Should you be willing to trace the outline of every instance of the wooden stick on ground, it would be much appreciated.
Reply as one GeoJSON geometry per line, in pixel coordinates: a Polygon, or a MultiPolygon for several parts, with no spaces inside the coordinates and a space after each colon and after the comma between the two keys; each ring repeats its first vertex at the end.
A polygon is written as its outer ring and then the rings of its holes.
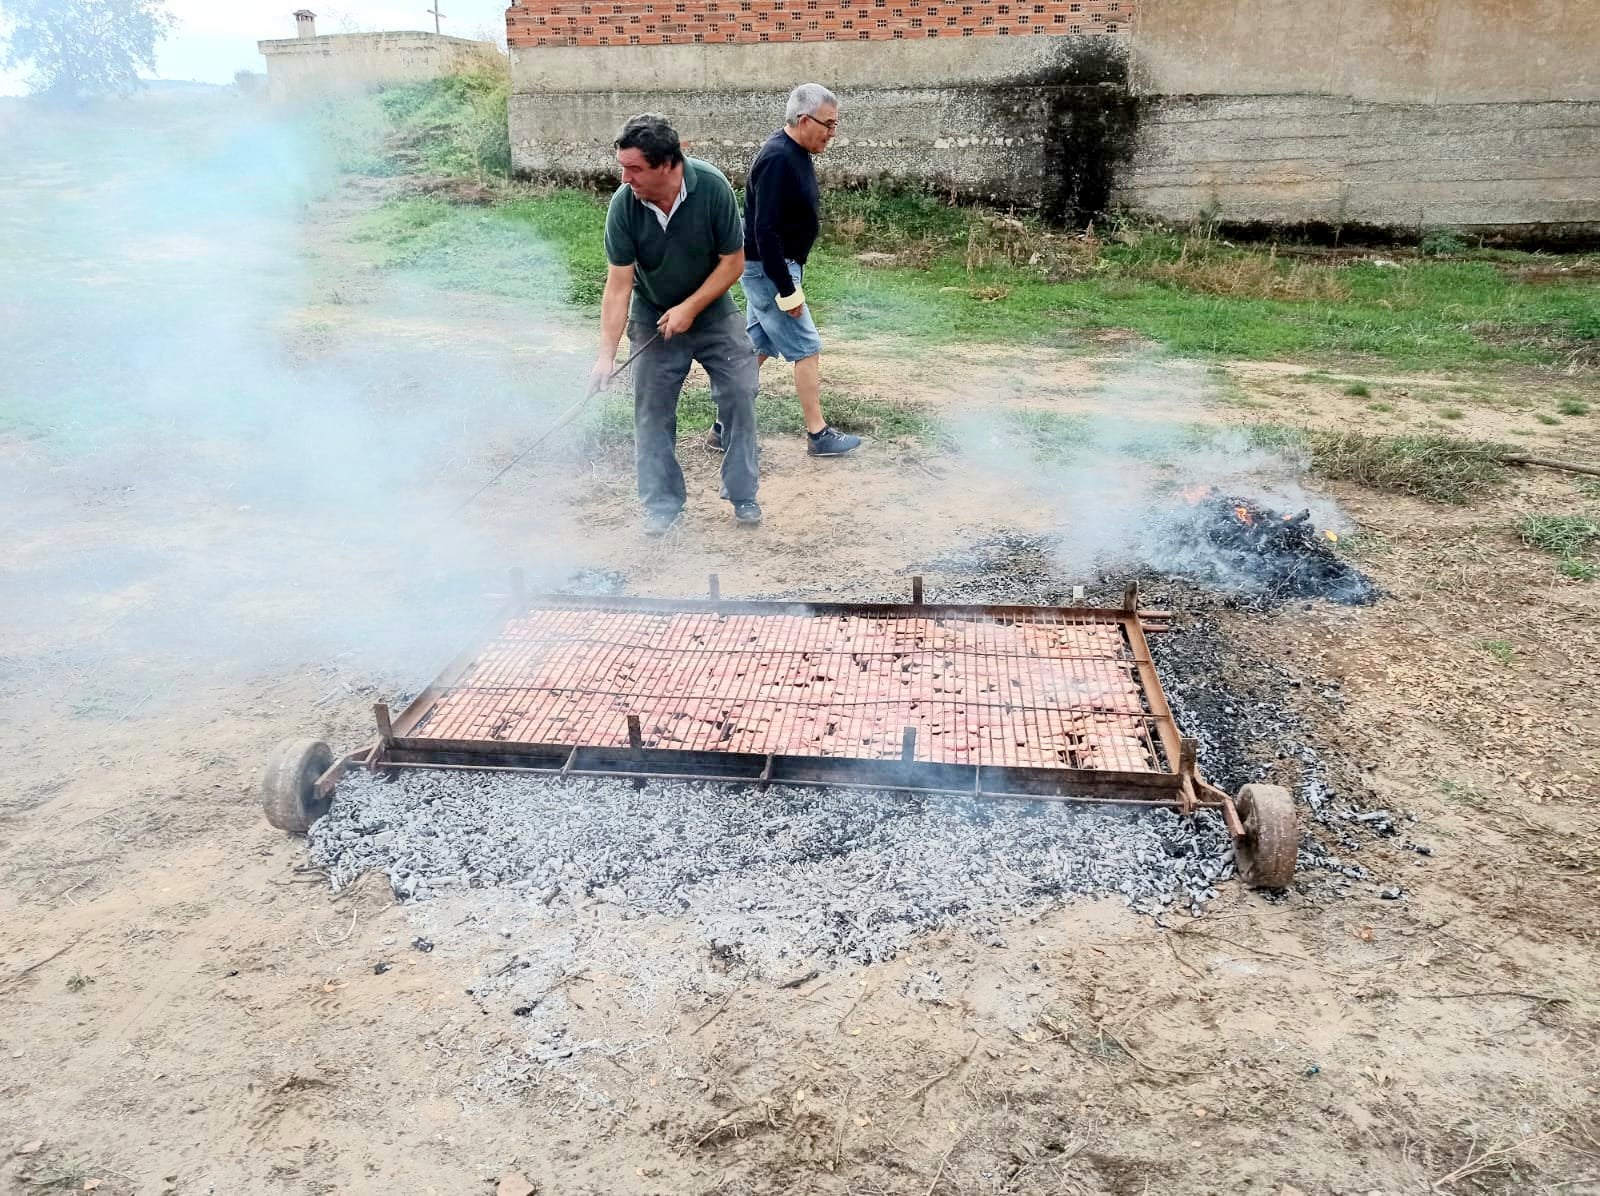
{"type": "Polygon", "coordinates": [[[1600,466],[1583,464],[1524,454],[1506,454],[1499,459],[1506,464],[1541,467],[1600,477],[1600,466]]]}

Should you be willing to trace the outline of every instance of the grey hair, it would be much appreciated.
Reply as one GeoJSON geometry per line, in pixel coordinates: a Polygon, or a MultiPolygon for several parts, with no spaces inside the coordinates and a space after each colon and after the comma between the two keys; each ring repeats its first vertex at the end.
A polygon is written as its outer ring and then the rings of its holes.
{"type": "Polygon", "coordinates": [[[822,105],[831,104],[837,106],[837,99],[833,92],[820,84],[814,83],[803,83],[796,87],[789,96],[786,107],[785,119],[787,126],[796,126],[802,116],[813,116],[822,105]]]}

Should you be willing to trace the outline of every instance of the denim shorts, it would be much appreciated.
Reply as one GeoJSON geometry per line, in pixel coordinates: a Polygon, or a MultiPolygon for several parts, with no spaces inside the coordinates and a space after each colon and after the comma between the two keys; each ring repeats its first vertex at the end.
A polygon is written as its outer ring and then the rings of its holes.
{"type": "MultiPolygon", "coordinates": [[[[780,357],[789,362],[796,362],[821,353],[822,342],[811,316],[809,302],[800,316],[794,317],[777,307],[778,290],[766,274],[760,260],[748,261],[741,280],[747,303],[747,326],[750,339],[759,356],[780,357]]],[[[796,288],[802,285],[803,267],[790,260],[787,265],[796,288]]]]}

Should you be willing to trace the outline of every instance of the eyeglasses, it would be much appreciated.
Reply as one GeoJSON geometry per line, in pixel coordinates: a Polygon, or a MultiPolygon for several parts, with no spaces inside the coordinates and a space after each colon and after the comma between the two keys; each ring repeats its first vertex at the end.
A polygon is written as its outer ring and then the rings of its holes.
{"type": "Polygon", "coordinates": [[[833,119],[824,121],[808,114],[802,114],[803,118],[817,124],[821,125],[831,132],[835,132],[839,124],[839,119],[833,119]]]}

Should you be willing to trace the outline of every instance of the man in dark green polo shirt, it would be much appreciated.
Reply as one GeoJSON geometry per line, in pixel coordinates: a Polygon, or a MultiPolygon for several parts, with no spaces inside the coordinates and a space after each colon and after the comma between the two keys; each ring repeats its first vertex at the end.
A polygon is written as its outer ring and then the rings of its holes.
{"type": "Polygon", "coordinates": [[[721,496],[731,502],[738,523],[760,523],[755,410],[759,368],[743,317],[728,292],[744,269],[744,233],[734,193],[726,178],[712,164],[682,155],[678,136],[663,117],[647,114],[630,118],[614,144],[624,183],[610,199],[604,244],[609,265],[602,304],[600,352],[591,375],[591,389],[599,389],[611,374],[624,324],[634,351],[658,335],[633,365],[638,493],[646,511],[645,533],[660,536],[676,524],[686,500],[684,478],[675,453],[678,401],[691,363],[698,361],[707,372],[727,454],[722,465],[721,496]]]}

